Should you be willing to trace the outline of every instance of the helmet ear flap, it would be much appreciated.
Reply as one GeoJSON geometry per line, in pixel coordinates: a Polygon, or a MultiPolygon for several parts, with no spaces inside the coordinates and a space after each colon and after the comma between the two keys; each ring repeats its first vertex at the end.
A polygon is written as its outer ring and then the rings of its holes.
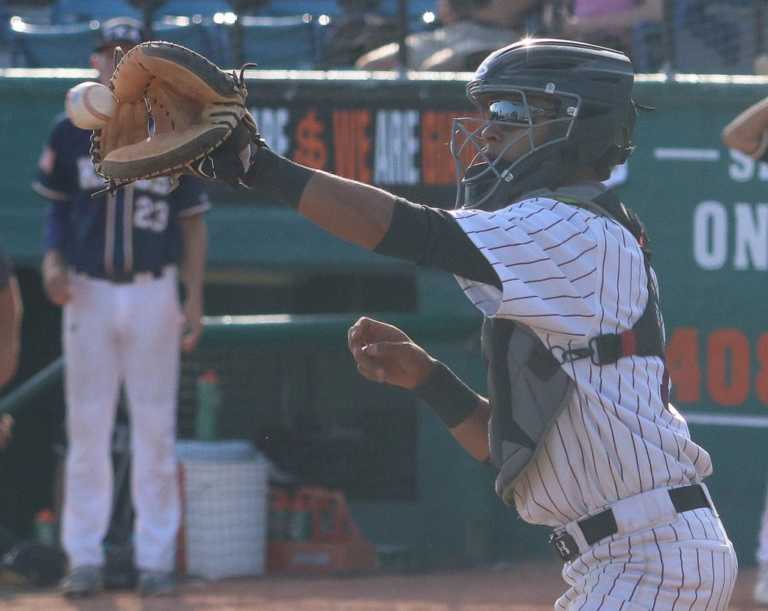
{"type": "Polygon", "coordinates": [[[624,163],[634,149],[632,142],[636,112],[631,104],[610,108],[586,103],[575,122],[573,131],[565,148],[572,150],[574,159],[579,165],[602,169],[624,163]]]}

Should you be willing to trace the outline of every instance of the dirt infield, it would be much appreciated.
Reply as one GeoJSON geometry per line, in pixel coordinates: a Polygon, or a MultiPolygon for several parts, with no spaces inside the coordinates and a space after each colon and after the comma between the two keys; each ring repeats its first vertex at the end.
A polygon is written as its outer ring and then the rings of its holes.
{"type": "MultiPolygon", "coordinates": [[[[186,581],[177,596],[161,599],[141,599],[128,592],[105,594],[89,599],[74,601],[65,600],[52,591],[36,592],[0,591],[0,609],[24,611],[186,611],[198,610],[241,611],[538,611],[552,608],[552,602],[564,587],[555,564],[510,566],[503,568],[411,575],[390,575],[337,578],[329,577],[307,578],[268,577],[256,579],[237,579],[214,582],[186,581]]],[[[751,602],[751,590],[755,575],[755,569],[746,569],[741,573],[731,610],[757,609],[751,602]]]]}

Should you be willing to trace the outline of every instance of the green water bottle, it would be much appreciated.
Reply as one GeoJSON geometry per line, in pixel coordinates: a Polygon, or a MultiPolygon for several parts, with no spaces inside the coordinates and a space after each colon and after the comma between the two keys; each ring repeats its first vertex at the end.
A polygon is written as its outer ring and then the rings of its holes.
{"type": "Polygon", "coordinates": [[[218,421],[221,404],[221,395],[218,374],[213,370],[208,370],[199,376],[196,383],[197,407],[195,425],[195,435],[198,440],[207,441],[217,440],[218,434],[218,421]]]}
{"type": "Polygon", "coordinates": [[[35,517],[35,538],[41,543],[52,546],[57,545],[56,524],[56,519],[54,513],[49,509],[45,509],[38,512],[35,517]]]}

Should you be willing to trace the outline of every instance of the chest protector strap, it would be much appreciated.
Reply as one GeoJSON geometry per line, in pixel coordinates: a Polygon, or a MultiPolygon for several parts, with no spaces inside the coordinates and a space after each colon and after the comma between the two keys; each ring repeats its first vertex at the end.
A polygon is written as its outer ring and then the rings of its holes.
{"type": "MultiPolygon", "coordinates": [[[[566,364],[579,359],[589,358],[596,366],[610,365],[627,356],[654,356],[664,359],[664,334],[657,293],[651,270],[644,231],[638,219],[609,191],[600,193],[596,198],[571,197],[567,190],[531,194],[549,197],[612,219],[627,228],[638,241],[644,253],[648,292],[646,307],[632,329],[618,334],[605,334],[590,339],[585,346],[575,347],[545,346],[535,333],[524,324],[506,319],[488,318],[484,321],[482,335],[483,353],[488,366],[488,388],[492,410],[489,428],[491,462],[500,470],[495,485],[497,494],[510,506],[514,501],[514,487],[526,466],[535,456],[543,439],[571,398],[576,387],[564,368],[566,364]]],[[[668,382],[666,375],[662,385],[662,400],[668,402],[668,382]]]]}

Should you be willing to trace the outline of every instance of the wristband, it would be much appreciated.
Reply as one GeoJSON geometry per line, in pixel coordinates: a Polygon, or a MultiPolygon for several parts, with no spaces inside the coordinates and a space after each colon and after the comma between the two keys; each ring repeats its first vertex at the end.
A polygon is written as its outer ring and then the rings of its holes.
{"type": "Polygon", "coordinates": [[[459,378],[442,362],[437,361],[432,370],[424,382],[413,389],[414,393],[429,405],[434,412],[441,418],[448,428],[453,428],[465,420],[477,407],[480,399],[478,395],[459,378]]]}
{"type": "Polygon", "coordinates": [[[257,191],[293,208],[298,208],[299,202],[305,188],[315,171],[278,155],[265,146],[261,146],[251,157],[251,164],[250,168],[242,180],[247,186],[257,191]]]}

